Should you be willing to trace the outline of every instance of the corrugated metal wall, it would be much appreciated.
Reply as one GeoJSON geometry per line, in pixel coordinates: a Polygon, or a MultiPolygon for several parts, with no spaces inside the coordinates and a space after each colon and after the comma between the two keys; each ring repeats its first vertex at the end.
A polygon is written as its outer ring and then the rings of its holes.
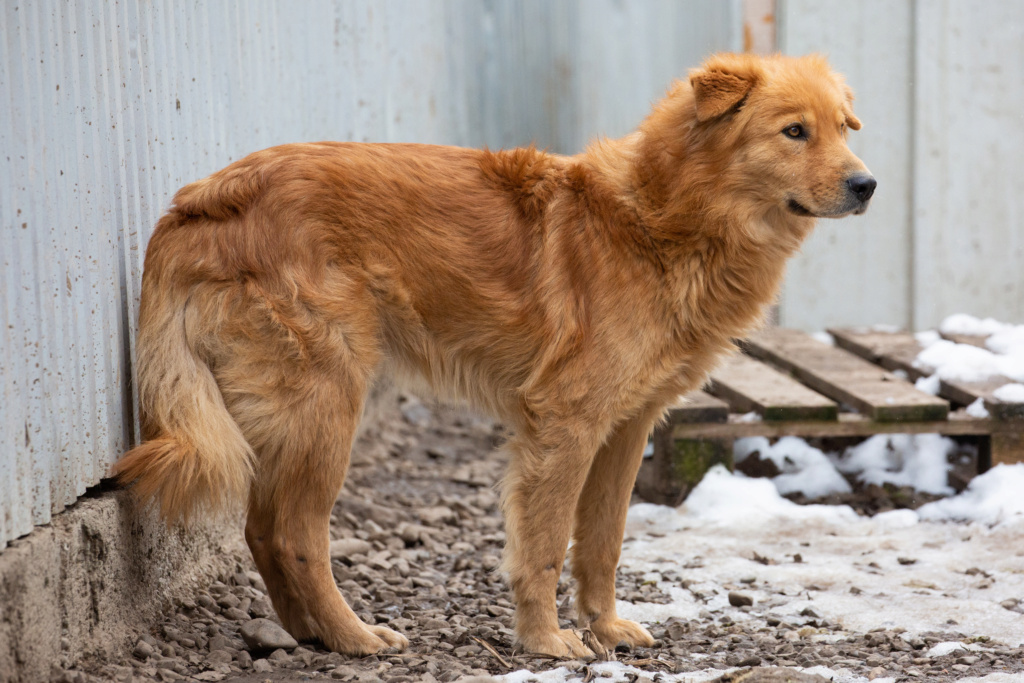
{"type": "Polygon", "coordinates": [[[176,189],[254,150],[282,142],[318,139],[408,141],[498,147],[536,142],[557,151],[576,151],[594,134],[621,135],[633,127],[672,80],[710,51],[740,48],[739,0],[626,2],[621,0],[388,2],[251,0],[10,1],[3,3],[0,31],[0,264],[3,290],[2,351],[0,358],[0,546],[48,519],[99,480],[136,434],[131,369],[141,259],[152,226],[176,189]]]}
{"type": "Polygon", "coordinates": [[[822,222],[790,269],[781,307],[782,324],[819,330],[828,325],[888,323],[918,329],[934,326],[945,316],[959,311],[1017,322],[1024,321],[1024,174],[1020,169],[1024,146],[1024,1],[971,3],[952,0],[780,0],[780,49],[793,55],[814,51],[827,53],[858,94],[856,108],[865,128],[851,135],[851,144],[880,180],[873,207],[865,216],[822,222]]]}

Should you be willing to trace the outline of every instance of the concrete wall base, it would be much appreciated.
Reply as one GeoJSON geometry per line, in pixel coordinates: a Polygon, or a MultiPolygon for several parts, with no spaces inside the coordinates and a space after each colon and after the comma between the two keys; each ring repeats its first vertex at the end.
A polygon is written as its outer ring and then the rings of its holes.
{"type": "MultiPolygon", "coordinates": [[[[200,522],[187,529],[165,526],[152,509],[139,509],[129,490],[93,491],[47,524],[12,542],[0,554],[0,683],[33,683],[49,680],[53,668],[71,665],[86,657],[103,659],[126,654],[159,613],[229,571],[249,555],[242,539],[242,520],[237,518],[200,522]]],[[[375,390],[368,401],[361,431],[368,438],[397,413],[394,388],[382,385],[375,390]]]]}

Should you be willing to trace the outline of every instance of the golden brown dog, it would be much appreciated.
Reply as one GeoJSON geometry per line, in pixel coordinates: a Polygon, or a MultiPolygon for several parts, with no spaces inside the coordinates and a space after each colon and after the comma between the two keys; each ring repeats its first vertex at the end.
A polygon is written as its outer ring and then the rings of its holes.
{"type": "Polygon", "coordinates": [[[148,243],[137,353],[146,442],[125,455],[115,470],[145,498],[156,497],[166,518],[175,519],[237,499],[248,501],[246,538],[282,623],[298,639],[319,639],[332,650],[361,655],[408,643],[401,634],[359,621],[333,583],[328,550],[330,513],[342,484],[365,395],[377,376],[387,372],[488,411],[511,427],[510,468],[501,486],[508,536],[504,566],[515,594],[517,638],[531,652],[576,656],[590,651],[573,631],[558,628],[555,592],[570,535],[579,619],[606,646],[652,644],[646,629],[615,614],[615,575],[630,494],[648,434],[671,400],[702,385],[716,361],[756,324],[776,294],[786,263],[819,218],[864,212],[876,182],[846,146],[846,130],[861,127],[851,108],[852,93],[822,59],[719,55],[676,85],[633,135],[596,142],[582,154],[568,158],[525,148],[496,152],[432,146],[327,143],[287,145],[258,152],[180,191],[148,243]]]}

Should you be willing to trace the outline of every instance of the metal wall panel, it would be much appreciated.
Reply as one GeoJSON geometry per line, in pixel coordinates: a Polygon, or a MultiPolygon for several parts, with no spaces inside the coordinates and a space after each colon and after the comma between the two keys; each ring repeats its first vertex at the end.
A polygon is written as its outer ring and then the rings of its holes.
{"type": "Polygon", "coordinates": [[[965,3],[947,0],[916,1],[917,39],[915,46],[915,129],[913,194],[914,236],[914,321],[917,326],[934,325],[950,313],[963,312],[1017,322],[1024,321],[1024,174],[1021,170],[1024,139],[1024,2],[965,3]]]}
{"type": "Polygon", "coordinates": [[[780,0],[779,47],[783,52],[796,55],[817,52],[827,54],[834,68],[844,75],[856,94],[855,111],[863,123],[863,130],[850,132],[850,145],[880,182],[868,213],[838,220],[821,220],[800,254],[791,262],[780,304],[780,324],[816,331],[833,325],[909,324],[912,309],[910,264],[912,245],[910,164],[913,151],[912,121],[913,15],[909,1],[867,0],[858,3],[808,0],[780,0]]]}
{"type": "Polygon", "coordinates": [[[740,47],[739,0],[634,3],[621,0],[419,1],[140,0],[4,2],[0,30],[0,278],[3,303],[0,372],[0,547],[71,503],[102,476],[138,433],[131,381],[142,256],[152,227],[176,189],[260,148],[286,142],[329,139],[421,142],[499,147],[533,142],[556,151],[575,152],[596,134],[620,135],[634,127],[671,80],[711,51],[740,47]]]}

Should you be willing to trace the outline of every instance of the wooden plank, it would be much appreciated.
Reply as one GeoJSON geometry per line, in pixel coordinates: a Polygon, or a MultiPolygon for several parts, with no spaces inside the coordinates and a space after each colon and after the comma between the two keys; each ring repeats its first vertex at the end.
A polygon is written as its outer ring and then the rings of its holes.
{"type": "Polygon", "coordinates": [[[910,381],[932,374],[914,366],[914,361],[922,349],[914,335],[908,332],[885,332],[864,328],[829,328],[827,332],[835,338],[836,345],[890,371],[900,370],[906,373],[910,381]]]}
{"type": "MultiPolygon", "coordinates": [[[[837,345],[865,359],[891,370],[904,370],[912,380],[932,374],[933,368],[913,367],[913,361],[922,348],[913,335],[907,332],[884,332],[854,328],[828,329],[836,341],[837,345]]],[[[981,398],[992,417],[1002,420],[1024,419],[1024,403],[1008,403],[995,398],[992,391],[1013,380],[999,376],[982,381],[966,382],[955,380],[940,380],[939,395],[960,405],[968,405],[981,398]]]]}
{"type": "Polygon", "coordinates": [[[883,433],[898,433],[911,434],[938,433],[951,436],[964,435],[987,435],[996,430],[1005,429],[1007,434],[1014,433],[1004,427],[1014,423],[1003,423],[985,418],[973,418],[961,410],[949,412],[949,419],[942,421],[876,421],[856,413],[840,413],[836,421],[807,420],[803,421],[761,421],[757,422],[741,421],[737,415],[731,415],[727,423],[711,424],[678,424],[670,428],[675,439],[720,439],[759,436],[774,438],[785,436],[818,437],[865,437],[883,433]]]}
{"type": "Polygon", "coordinates": [[[729,358],[712,374],[709,392],[728,401],[734,411],[742,413],[755,411],[767,420],[836,420],[838,412],[837,404],[767,365],[743,354],[738,354],[729,358]]]}
{"type": "Polygon", "coordinates": [[[695,391],[680,397],[676,405],[670,408],[667,419],[669,424],[684,423],[725,423],[729,416],[729,407],[727,403],[703,391],[695,391]]]}
{"type": "Polygon", "coordinates": [[[827,345],[802,332],[780,328],[759,332],[744,342],[749,353],[756,357],[767,360],[790,372],[803,383],[822,394],[853,407],[876,421],[912,421],[945,420],[950,409],[947,401],[918,390],[910,383],[842,349],[827,345]]]}

